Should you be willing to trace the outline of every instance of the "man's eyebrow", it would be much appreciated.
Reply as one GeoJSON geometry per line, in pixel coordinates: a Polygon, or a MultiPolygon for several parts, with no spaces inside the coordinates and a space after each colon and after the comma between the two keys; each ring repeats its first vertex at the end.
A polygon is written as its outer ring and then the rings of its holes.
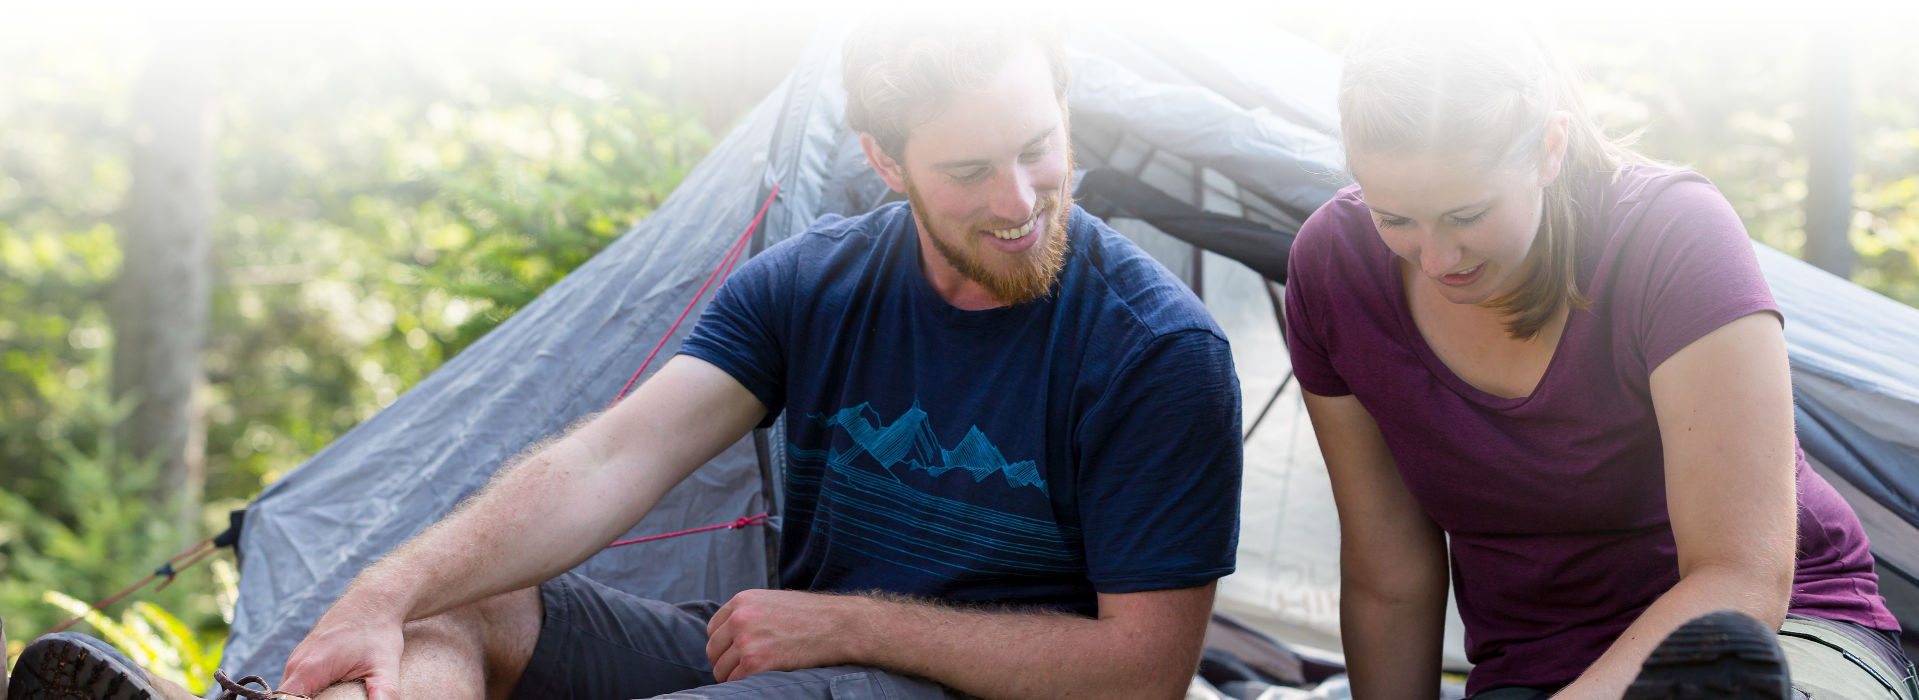
{"type": "MultiPolygon", "coordinates": [[[[1493,197],[1464,205],[1445,212],[1443,215],[1450,215],[1490,205],[1496,197],[1493,197]]],[[[1410,218],[1399,215],[1369,204],[1369,209],[1375,213],[1389,217],[1396,218],[1410,218]]]]}
{"type": "MultiPolygon", "coordinates": [[[[933,167],[939,169],[953,169],[991,165],[990,159],[962,159],[935,163],[933,167]]],[[[1058,129],[1057,125],[1045,128],[1022,146],[1021,151],[1029,150],[1052,136],[1058,129]]]]}
{"type": "Polygon", "coordinates": [[[1022,146],[1022,151],[1029,150],[1052,136],[1057,130],[1057,126],[1045,128],[1022,146]]]}

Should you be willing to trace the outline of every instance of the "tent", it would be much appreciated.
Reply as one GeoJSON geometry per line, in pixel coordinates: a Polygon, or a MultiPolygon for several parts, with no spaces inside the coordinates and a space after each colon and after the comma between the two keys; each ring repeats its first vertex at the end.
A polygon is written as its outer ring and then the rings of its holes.
{"type": "MultiPolygon", "coordinates": [[[[823,29],[793,72],[693,172],[653,215],[391,405],[267,489],[250,507],[240,544],[241,591],[223,665],[275,679],[292,647],[360,569],[446,513],[523,447],[607,406],[655,342],[666,336],[668,354],[691,325],[668,329],[778,185],[747,252],[801,232],[820,215],[867,211],[891,194],[866,165],[844,119],[837,50],[844,29],[823,29]]],[[[1076,78],[1070,101],[1084,203],[1165,262],[1199,292],[1232,340],[1249,431],[1238,571],[1220,584],[1218,608],[1254,629],[1302,649],[1338,650],[1337,526],[1324,469],[1289,371],[1278,318],[1285,246],[1302,219],[1344,184],[1334,111],[1337,59],[1305,41],[1265,31],[1213,26],[1203,32],[1088,26],[1069,41],[1076,78]]],[[[1765,249],[1760,258],[1789,317],[1788,330],[1806,449],[1865,516],[1896,611],[1910,625],[1919,615],[1919,433],[1919,313],[1765,249]]],[[[775,522],[606,550],[579,567],[587,575],[656,598],[719,598],[770,582],[775,522]]],[[[783,441],[778,423],[734,445],[672,492],[629,536],[673,532],[778,510],[783,441]]],[[[1448,664],[1464,665],[1456,618],[1448,632],[1448,664]]]]}

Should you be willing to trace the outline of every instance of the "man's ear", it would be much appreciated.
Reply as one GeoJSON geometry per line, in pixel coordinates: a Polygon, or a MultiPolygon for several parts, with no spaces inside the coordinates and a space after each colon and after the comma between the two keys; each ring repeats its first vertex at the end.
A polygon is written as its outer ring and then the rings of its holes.
{"type": "Polygon", "coordinates": [[[893,191],[903,194],[906,190],[906,181],[902,165],[884,152],[870,133],[861,133],[860,138],[861,146],[868,162],[893,191]]]}
{"type": "Polygon", "coordinates": [[[1558,111],[1549,116],[1541,142],[1541,156],[1538,169],[1538,186],[1546,187],[1552,184],[1561,173],[1570,135],[1570,117],[1566,112],[1558,111]]]}

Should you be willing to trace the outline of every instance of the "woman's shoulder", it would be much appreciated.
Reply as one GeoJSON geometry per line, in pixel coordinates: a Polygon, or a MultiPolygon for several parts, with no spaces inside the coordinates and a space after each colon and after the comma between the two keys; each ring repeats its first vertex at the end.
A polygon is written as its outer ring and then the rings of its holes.
{"type": "Polygon", "coordinates": [[[1731,212],[1731,207],[1725,196],[1704,176],[1691,170],[1654,164],[1634,164],[1597,178],[1597,192],[1592,195],[1596,201],[1592,211],[1600,218],[1599,223],[1618,228],[1627,223],[1662,223],[1669,219],[1703,214],[1716,215],[1731,212]]]}
{"type": "Polygon", "coordinates": [[[1690,171],[1638,165],[1621,172],[1609,186],[1614,195],[1607,202],[1609,216],[1592,235],[1601,236],[1587,286],[1594,311],[1611,317],[1616,338],[1630,343],[1642,371],[1648,372],[1678,349],[1735,318],[1759,310],[1776,309],[1759,268],[1749,235],[1731,204],[1705,177],[1690,171]]]}
{"type": "Polygon", "coordinates": [[[1335,192],[1331,198],[1314,211],[1302,225],[1300,234],[1303,238],[1311,232],[1331,234],[1333,229],[1362,224],[1371,228],[1371,217],[1358,184],[1350,184],[1335,192]]]}
{"type": "Polygon", "coordinates": [[[1615,173],[1601,175],[1588,193],[1589,201],[1582,202],[1581,245],[1587,273],[1616,274],[1622,270],[1671,264],[1674,248],[1714,247],[1723,249],[1750,245],[1743,223],[1727,198],[1704,176],[1689,170],[1653,165],[1631,165],[1615,173]]]}

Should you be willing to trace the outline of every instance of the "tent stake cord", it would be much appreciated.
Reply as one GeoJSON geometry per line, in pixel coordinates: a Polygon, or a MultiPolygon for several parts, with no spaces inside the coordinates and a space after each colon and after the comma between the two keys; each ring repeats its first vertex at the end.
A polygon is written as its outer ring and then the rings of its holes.
{"type": "Polygon", "coordinates": [[[745,245],[762,221],[780,189],[780,184],[774,183],[772,189],[753,220],[729,249],[727,254],[663,336],[609,406],[617,404],[638,381],[650,363],[673,335],[716,278],[723,278],[725,273],[730,273],[732,267],[745,245]]]}

